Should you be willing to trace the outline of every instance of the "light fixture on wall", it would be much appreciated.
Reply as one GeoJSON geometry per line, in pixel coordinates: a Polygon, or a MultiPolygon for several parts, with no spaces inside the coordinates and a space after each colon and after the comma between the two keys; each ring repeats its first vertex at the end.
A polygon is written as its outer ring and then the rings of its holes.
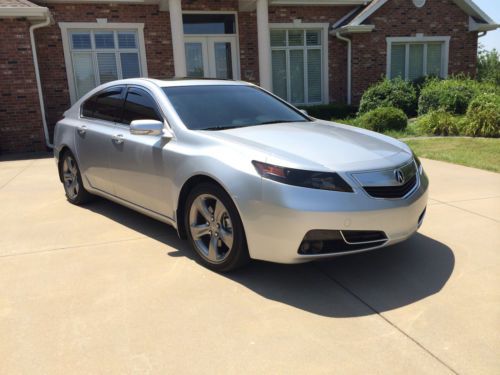
{"type": "Polygon", "coordinates": [[[425,5],[426,1],[427,0],[412,0],[414,5],[419,8],[423,7],[425,5]]]}

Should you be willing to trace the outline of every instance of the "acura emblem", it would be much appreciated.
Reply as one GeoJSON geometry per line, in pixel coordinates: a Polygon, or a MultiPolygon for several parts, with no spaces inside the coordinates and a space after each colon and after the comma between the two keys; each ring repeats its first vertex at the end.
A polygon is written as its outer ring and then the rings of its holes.
{"type": "Polygon", "coordinates": [[[399,184],[403,184],[405,180],[404,174],[403,173],[400,169],[396,169],[394,172],[394,175],[396,180],[399,184]]]}

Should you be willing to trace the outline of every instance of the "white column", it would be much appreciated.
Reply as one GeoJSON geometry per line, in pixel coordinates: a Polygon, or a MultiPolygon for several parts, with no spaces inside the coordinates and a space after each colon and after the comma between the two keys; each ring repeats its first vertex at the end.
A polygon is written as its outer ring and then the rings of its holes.
{"type": "Polygon", "coordinates": [[[268,4],[268,0],[257,0],[257,7],[256,11],[257,19],[258,46],[259,60],[259,68],[260,86],[268,90],[272,90],[271,61],[270,30],[269,29],[268,4]]]}
{"type": "Polygon", "coordinates": [[[175,77],[184,77],[187,75],[186,66],[185,49],[183,29],[182,11],[181,4],[181,0],[169,0],[169,8],[171,27],[171,35],[173,51],[175,77]]]}

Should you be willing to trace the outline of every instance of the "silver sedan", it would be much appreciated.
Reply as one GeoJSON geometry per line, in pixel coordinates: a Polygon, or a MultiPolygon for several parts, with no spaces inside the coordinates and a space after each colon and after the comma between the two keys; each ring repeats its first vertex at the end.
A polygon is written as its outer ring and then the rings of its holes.
{"type": "Polygon", "coordinates": [[[97,194],[173,226],[181,238],[187,238],[202,264],[216,271],[230,271],[254,259],[285,263],[297,263],[380,248],[405,240],[417,231],[424,218],[427,201],[428,180],[419,161],[405,144],[386,136],[358,128],[315,119],[259,87],[243,82],[211,80],[175,80],[129,79],[102,84],[76,102],[56,125],[54,151],[60,177],[68,200],[74,204],[84,204],[97,194]]]}

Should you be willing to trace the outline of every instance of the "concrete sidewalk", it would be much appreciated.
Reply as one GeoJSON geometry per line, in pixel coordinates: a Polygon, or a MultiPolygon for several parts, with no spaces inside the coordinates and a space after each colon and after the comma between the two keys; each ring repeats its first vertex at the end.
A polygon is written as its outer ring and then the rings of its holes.
{"type": "Polygon", "coordinates": [[[425,223],[418,234],[408,241],[391,248],[319,263],[290,266],[256,262],[242,271],[227,275],[214,274],[195,263],[186,242],[177,239],[174,229],[112,203],[100,199],[83,208],[67,203],[52,159],[0,161],[0,374],[158,373],[330,373],[425,373],[500,374],[500,174],[429,160],[423,161],[431,182],[431,199],[425,223]]]}

